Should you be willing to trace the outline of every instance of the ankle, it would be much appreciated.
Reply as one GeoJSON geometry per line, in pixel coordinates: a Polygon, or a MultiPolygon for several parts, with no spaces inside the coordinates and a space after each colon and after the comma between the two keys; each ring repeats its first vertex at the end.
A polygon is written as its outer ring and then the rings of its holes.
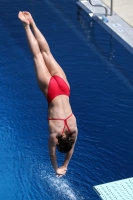
{"type": "Polygon", "coordinates": [[[37,26],[36,25],[34,21],[30,23],[31,27],[37,26]]]}
{"type": "Polygon", "coordinates": [[[29,24],[23,23],[24,28],[27,29],[29,28],[29,24]]]}

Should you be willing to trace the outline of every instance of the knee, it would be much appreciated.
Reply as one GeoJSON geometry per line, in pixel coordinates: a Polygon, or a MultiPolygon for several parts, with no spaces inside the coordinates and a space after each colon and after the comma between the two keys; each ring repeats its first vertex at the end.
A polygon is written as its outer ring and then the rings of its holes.
{"type": "Polygon", "coordinates": [[[39,60],[43,57],[42,56],[41,52],[36,52],[38,53],[34,54],[34,60],[39,60]]]}

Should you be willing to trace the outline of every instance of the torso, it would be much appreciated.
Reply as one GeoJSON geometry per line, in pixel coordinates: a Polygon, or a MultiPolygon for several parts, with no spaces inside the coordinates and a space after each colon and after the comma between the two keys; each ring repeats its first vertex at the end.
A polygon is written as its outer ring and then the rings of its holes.
{"type": "MultiPolygon", "coordinates": [[[[48,111],[48,118],[54,118],[65,119],[69,116],[71,115],[72,111],[69,101],[69,97],[64,95],[60,95],[53,99],[49,106],[48,111]]],[[[49,130],[50,134],[55,134],[56,136],[60,136],[64,127],[64,121],[62,120],[49,120],[49,130]]],[[[67,119],[67,123],[71,132],[71,133],[75,134],[77,132],[77,128],[76,119],[74,115],[74,114],[69,118],[67,119]]],[[[65,127],[65,130],[67,130],[67,127],[65,127]]]]}

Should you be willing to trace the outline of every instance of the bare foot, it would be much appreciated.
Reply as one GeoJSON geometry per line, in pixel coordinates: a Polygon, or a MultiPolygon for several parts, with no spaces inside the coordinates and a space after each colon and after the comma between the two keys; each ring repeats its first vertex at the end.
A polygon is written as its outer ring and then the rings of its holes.
{"type": "Polygon", "coordinates": [[[23,13],[24,17],[28,20],[30,25],[33,25],[35,23],[30,13],[25,11],[21,12],[23,13]]]}
{"type": "Polygon", "coordinates": [[[21,20],[24,26],[29,25],[29,21],[25,18],[24,14],[20,11],[18,14],[18,18],[21,20]]]}

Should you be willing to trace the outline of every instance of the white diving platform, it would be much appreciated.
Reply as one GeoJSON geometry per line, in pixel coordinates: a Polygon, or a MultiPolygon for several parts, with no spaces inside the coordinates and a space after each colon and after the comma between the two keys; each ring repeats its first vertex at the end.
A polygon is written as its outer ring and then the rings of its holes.
{"type": "Polygon", "coordinates": [[[93,188],[99,196],[101,199],[106,200],[133,200],[133,177],[131,178],[129,178],[113,182],[108,183],[95,186],[93,188]]]}
{"type": "MultiPolygon", "coordinates": [[[[77,3],[78,6],[88,14],[88,17],[90,17],[98,23],[107,31],[116,39],[126,48],[133,54],[133,27],[131,26],[123,20],[120,16],[113,12],[113,15],[111,16],[107,16],[107,18],[108,22],[103,20],[103,18],[101,17],[105,16],[105,9],[100,7],[96,7],[91,5],[88,0],[79,0],[77,3]]],[[[93,0],[92,2],[96,4],[104,5],[102,4],[104,3],[100,0],[93,0]]],[[[106,6],[107,9],[109,14],[110,14],[110,9],[106,6]]]]}

